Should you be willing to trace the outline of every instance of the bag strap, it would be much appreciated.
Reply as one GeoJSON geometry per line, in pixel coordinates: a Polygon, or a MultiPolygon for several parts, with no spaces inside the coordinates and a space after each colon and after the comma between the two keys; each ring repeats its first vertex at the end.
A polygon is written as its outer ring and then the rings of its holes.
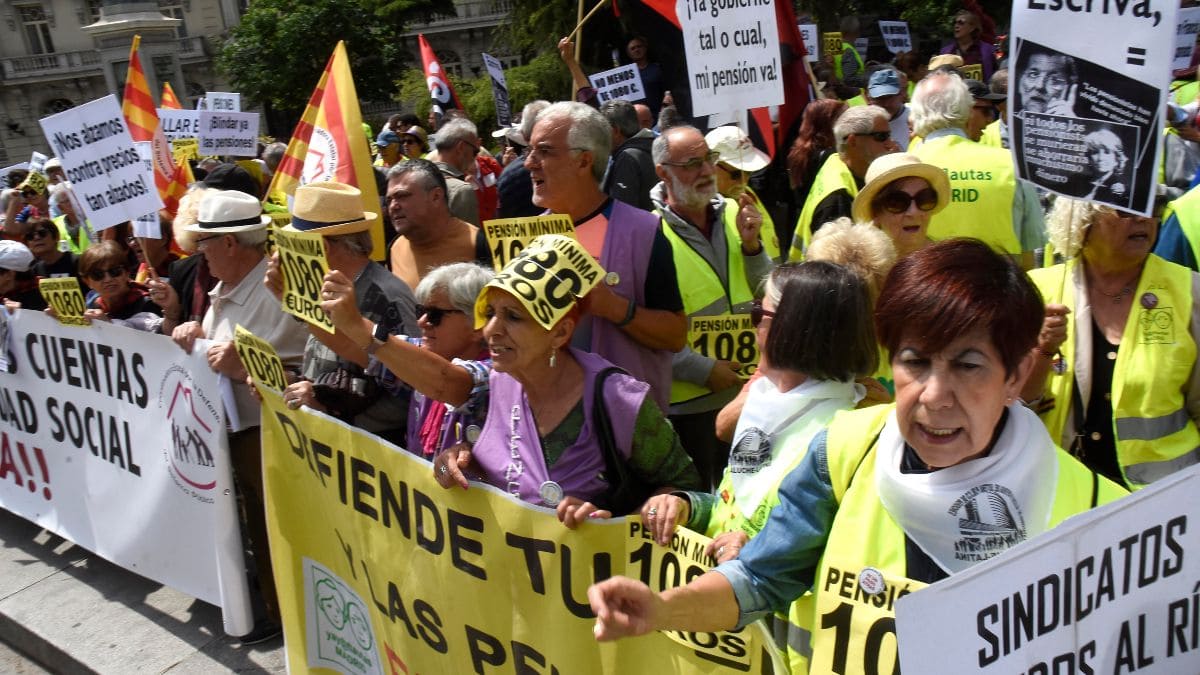
{"type": "Polygon", "coordinates": [[[610,487],[607,495],[611,503],[605,506],[615,506],[623,489],[630,484],[626,464],[621,455],[616,443],[610,418],[604,400],[604,386],[609,375],[626,372],[619,367],[608,367],[598,373],[594,381],[592,402],[593,410],[592,419],[595,435],[599,443],[605,463],[605,476],[610,487]]]}

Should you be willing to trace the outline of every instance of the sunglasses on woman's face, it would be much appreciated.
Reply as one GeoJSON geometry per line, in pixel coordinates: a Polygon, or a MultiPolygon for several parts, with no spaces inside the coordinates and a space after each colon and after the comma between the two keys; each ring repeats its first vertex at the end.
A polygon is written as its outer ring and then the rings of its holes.
{"type": "Polygon", "coordinates": [[[717,165],[733,180],[740,180],[743,176],[744,172],[740,170],[723,163],[717,165]]]}
{"type": "Polygon", "coordinates": [[[754,300],[751,306],[750,315],[752,325],[757,328],[765,318],[773,318],[776,312],[764,309],[761,300],[754,300]]]}
{"type": "Polygon", "coordinates": [[[43,228],[38,228],[28,232],[25,236],[26,242],[51,236],[51,232],[47,229],[43,228]]]}
{"type": "Polygon", "coordinates": [[[451,313],[462,313],[462,310],[456,309],[449,309],[416,305],[415,312],[418,319],[424,316],[426,322],[435,327],[439,326],[445,316],[451,313]]]}
{"type": "Polygon", "coordinates": [[[906,212],[914,201],[918,209],[927,212],[932,210],[937,206],[938,196],[934,188],[926,188],[913,195],[901,190],[892,190],[881,195],[875,202],[876,206],[892,214],[900,214],[906,212]]]}
{"type": "Polygon", "coordinates": [[[105,270],[93,270],[87,275],[90,280],[98,282],[104,280],[106,277],[115,279],[121,277],[125,272],[125,266],[116,266],[105,270]]]}

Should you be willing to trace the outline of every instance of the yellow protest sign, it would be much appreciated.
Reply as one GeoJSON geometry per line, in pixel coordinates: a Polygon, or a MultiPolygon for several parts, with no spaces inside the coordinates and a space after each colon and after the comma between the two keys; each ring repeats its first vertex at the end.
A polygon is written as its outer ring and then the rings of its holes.
{"type": "Polygon", "coordinates": [[[724,314],[715,316],[695,316],[690,318],[688,337],[688,343],[695,352],[713,359],[729,361],[739,365],[738,373],[747,377],[756,370],[760,355],[756,338],[757,333],[749,314],[724,314]]]}
{"type": "Polygon", "coordinates": [[[29,189],[35,190],[40,193],[45,193],[47,188],[47,177],[40,172],[35,171],[31,171],[24,180],[17,188],[22,191],[29,189]]]}
{"type": "Polygon", "coordinates": [[[329,270],[324,248],[323,237],[318,233],[289,232],[283,229],[274,229],[274,240],[284,278],[283,310],[331,333],[335,332],[334,326],[320,306],[320,291],[324,276],[329,270]]]}
{"type": "Polygon", "coordinates": [[[596,643],[592,633],[595,618],[585,596],[591,582],[617,574],[674,585],[704,572],[709,561],[703,558],[704,537],[683,531],[669,549],[647,540],[638,523],[625,519],[592,521],[568,531],[551,510],[522,502],[491,486],[446,490],[436,484],[429,462],[385,444],[375,437],[316,412],[288,410],[278,393],[263,391],[263,469],[272,559],[285,633],[288,668],[293,673],[325,668],[347,673],[557,673],[577,675],[620,673],[764,673],[775,655],[761,623],[733,633],[654,634],[612,643],[596,643]]]}
{"type": "Polygon", "coordinates": [[[975,79],[973,80],[983,81],[983,72],[981,64],[973,64],[969,65],[965,65],[959,68],[959,72],[967,79],[975,79]]]}
{"type": "Polygon", "coordinates": [[[172,155],[173,161],[177,163],[182,159],[184,160],[199,159],[199,144],[197,138],[184,138],[171,141],[172,155]]]}
{"type": "Polygon", "coordinates": [[[39,290],[46,301],[55,311],[58,320],[62,325],[81,326],[86,326],[90,323],[84,318],[85,302],[78,279],[74,277],[57,277],[55,278],[46,278],[39,280],[39,290]]]}
{"type": "Polygon", "coordinates": [[[235,348],[244,366],[256,384],[266,386],[282,392],[288,385],[287,377],[280,358],[270,343],[256,336],[238,323],[235,327],[235,348]]]}
{"type": "Polygon", "coordinates": [[[831,61],[842,53],[842,34],[839,32],[827,32],[822,34],[822,50],[827,59],[831,61]]]}
{"type": "Polygon", "coordinates": [[[587,294],[604,276],[604,271],[593,257],[573,238],[563,235],[545,235],[535,239],[491,280],[476,300],[475,311],[475,327],[482,327],[486,320],[487,288],[498,288],[514,295],[541,326],[549,329],[567,314],[577,299],[587,294]]]}
{"type": "Polygon", "coordinates": [[[484,220],[482,226],[485,234],[495,270],[499,271],[526,248],[533,239],[541,235],[560,234],[575,237],[574,225],[568,214],[550,214],[532,217],[484,220]]]}

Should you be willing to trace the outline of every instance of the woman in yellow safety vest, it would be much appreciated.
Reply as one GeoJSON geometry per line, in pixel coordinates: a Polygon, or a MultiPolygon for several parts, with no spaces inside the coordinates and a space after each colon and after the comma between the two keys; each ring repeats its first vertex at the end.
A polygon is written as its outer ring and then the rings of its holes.
{"type": "Polygon", "coordinates": [[[1043,326],[1034,353],[1036,366],[1023,392],[1024,399],[1035,402],[1053,438],[1098,472],[1135,490],[1178,470],[1200,462],[1200,378],[1196,370],[1200,307],[1197,302],[1200,275],[1151,253],[1159,228],[1158,219],[1122,212],[1099,204],[1059,198],[1047,220],[1052,245],[1068,259],[1066,263],[1030,272],[1047,302],[1043,326]]]}
{"type": "Polygon", "coordinates": [[[1011,262],[979,241],[956,239],[932,244],[899,261],[890,273],[874,312],[878,336],[889,352],[896,377],[896,404],[839,413],[826,431],[816,436],[803,460],[779,485],[779,501],[761,532],[732,560],[683,587],[656,593],[632,578],[614,577],[591,587],[587,594],[598,619],[594,631],[600,641],[656,630],[711,631],[743,626],[812,589],[811,671],[828,672],[898,672],[898,655],[894,634],[895,598],[966,569],[1052,527],[1069,516],[1121,496],[1123,489],[1096,475],[1056,445],[1038,419],[1016,399],[1032,366],[1043,304],[1028,278],[1011,262]]]}

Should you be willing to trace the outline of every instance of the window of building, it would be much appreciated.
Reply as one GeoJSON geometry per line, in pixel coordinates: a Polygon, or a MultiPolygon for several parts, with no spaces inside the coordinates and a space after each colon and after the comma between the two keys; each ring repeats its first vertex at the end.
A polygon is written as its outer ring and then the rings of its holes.
{"type": "Polygon", "coordinates": [[[30,51],[34,54],[48,54],[54,52],[49,21],[44,8],[40,5],[23,5],[15,8],[19,11],[30,51]]]}
{"type": "Polygon", "coordinates": [[[101,12],[102,0],[86,0],[87,12],[87,16],[88,20],[86,25],[98,22],[101,18],[101,12]]]}
{"type": "Polygon", "coordinates": [[[159,11],[166,16],[172,18],[179,19],[180,22],[176,29],[176,33],[177,37],[182,38],[187,37],[187,31],[184,10],[181,0],[158,0],[159,11]]]}

